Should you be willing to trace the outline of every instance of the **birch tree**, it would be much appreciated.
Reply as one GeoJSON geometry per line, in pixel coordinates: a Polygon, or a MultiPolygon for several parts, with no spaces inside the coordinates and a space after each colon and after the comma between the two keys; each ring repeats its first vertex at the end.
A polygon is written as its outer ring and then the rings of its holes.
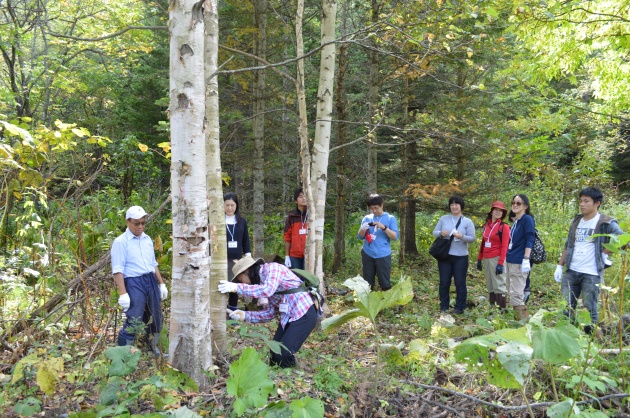
{"type": "Polygon", "coordinates": [[[210,308],[210,279],[208,237],[208,204],[206,196],[206,138],[204,130],[205,107],[204,56],[204,10],[196,0],[180,0],[171,4],[169,26],[171,34],[170,47],[170,108],[172,157],[171,155],[171,182],[173,237],[173,258],[169,361],[176,368],[188,374],[202,387],[206,387],[207,379],[203,372],[212,364],[210,308]]]}
{"type": "Polygon", "coordinates": [[[220,151],[219,102],[218,79],[216,73],[218,66],[218,49],[219,41],[218,7],[217,0],[206,0],[204,4],[205,38],[205,81],[206,85],[205,94],[206,105],[205,110],[206,122],[206,159],[208,212],[208,230],[210,241],[210,292],[213,349],[218,353],[223,353],[226,349],[226,316],[227,294],[221,294],[217,289],[219,281],[227,279],[227,251],[225,217],[223,206],[222,171],[220,151]]]}
{"type": "MultiPolygon", "coordinates": [[[[336,47],[334,43],[337,6],[336,0],[322,0],[321,38],[322,49],[321,54],[317,100],[316,127],[312,149],[309,149],[308,139],[307,135],[300,134],[301,144],[301,151],[303,167],[303,178],[304,188],[308,203],[309,217],[309,227],[305,255],[306,268],[323,278],[323,244],[325,213],[325,206],[331,131],[335,74],[336,47]]],[[[302,115],[300,112],[300,129],[307,129],[302,127],[302,115]]],[[[298,50],[298,56],[303,55],[302,51],[298,50]]],[[[300,75],[298,70],[298,80],[300,75]]]]}

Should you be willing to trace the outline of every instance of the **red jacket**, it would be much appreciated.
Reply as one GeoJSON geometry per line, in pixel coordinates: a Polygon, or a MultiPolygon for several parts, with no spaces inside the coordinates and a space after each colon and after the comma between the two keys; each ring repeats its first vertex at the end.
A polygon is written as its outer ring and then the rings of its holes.
{"type": "Polygon", "coordinates": [[[300,230],[303,229],[307,230],[308,226],[306,222],[306,214],[301,213],[298,209],[293,209],[287,216],[285,220],[284,231],[284,241],[291,244],[289,256],[297,258],[305,258],[305,249],[307,234],[300,234],[300,230]]]}
{"type": "Polygon", "coordinates": [[[505,260],[510,238],[510,227],[505,223],[498,221],[493,224],[489,219],[483,229],[482,240],[478,256],[478,260],[489,258],[499,257],[498,264],[503,265],[505,260]],[[485,246],[489,239],[490,247],[485,246]],[[499,237],[499,231],[501,231],[501,237],[499,237]]]}

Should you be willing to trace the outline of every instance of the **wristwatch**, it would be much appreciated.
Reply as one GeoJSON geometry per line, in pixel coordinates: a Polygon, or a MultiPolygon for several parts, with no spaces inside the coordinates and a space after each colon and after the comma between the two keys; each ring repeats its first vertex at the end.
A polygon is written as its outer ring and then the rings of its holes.
{"type": "Polygon", "coordinates": [[[389,227],[385,226],[384,227],[382,230],[383,232],[387,230],[388,228],[389,227]]]}
{"type": "Polygon", "coordinates": [[[526,260],[529,260],[531,258],[528,256],[523,258],[526,260]]]}

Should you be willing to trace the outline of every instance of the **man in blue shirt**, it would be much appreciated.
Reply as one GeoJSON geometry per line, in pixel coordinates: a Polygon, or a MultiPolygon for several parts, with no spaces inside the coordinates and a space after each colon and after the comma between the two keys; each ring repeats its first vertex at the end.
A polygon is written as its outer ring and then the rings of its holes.
{"type": "Polygon", "coordinates": [[[375,276],[378,275],[379,287],[384,291],[391,288],[390,278],[391,266],[391,251],[390,240],[398,240],[398,231],[396,218],[383,210],[383,199],[377,194],[371,194],[368,199],[367,204],[371,214],[365,216],[362,221],[358,234],[358,238],[364,240],[362,251],[363,278],[369,283],[372,290],[375,285],[375,276]]]}
{"type": "Polygon", "coordinates": [[[118,336],[118,346],[133,345],[137,337],[138,328],[139,324],[145,324],[145,330],[151,342],[151,348],[155,355],[160,354],[157,344],[163,321],[161,303],[168,295],[168,291],[159,271],[152,240],[144,231],[148,215],[141,206],[131,206],[126,213],[127,230],[113,241],[111,253],[112,272],[120,294],[118,302],[126,314],[126,320],[118,336]]]}

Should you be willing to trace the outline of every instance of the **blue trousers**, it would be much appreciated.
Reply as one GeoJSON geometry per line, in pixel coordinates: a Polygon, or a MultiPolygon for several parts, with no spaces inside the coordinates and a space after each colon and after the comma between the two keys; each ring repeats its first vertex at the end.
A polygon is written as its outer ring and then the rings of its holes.
{"type": "Polygon", "coordinates": [[[443,312],[449,309],[450,299],[450,288],[453,277],[456,289],[456,298],[455,309],[463,311],[466,307],[467,293],[466,278],[469,261],[468,255],[464,256],[457,256],[449,255],[445,261],[438,261],[439,275],[440,280],[439,287],[440,308],[443,312]]]}
{"type": "Polygon", "coordinates": [[[295,268],[302,269],[302,271],[305,267],[305,258],[298,258],[290,256],[291,264],[291,268],[295,268]]]}
{"type": "Polygon", "coordinates": [[[282,347],[279,354],[271,352],[271,364],[279,366],[283,368],[291,367],[295,366],[296,362],[294,355],[299,349],[315,327],[317,322],[317,312],[314,304],[300,319],[288,323],[284,329],[279,325],[273,340],[282,343],[286,348],[282,347]]]}
{"type": "Polygon", "coordinates": [[[163,316],[161,308],[161,303],[159,285],[154,273],[149,273],[138,277],[132,277],[124,279],[126,289],[130,299],[130,306],[126,313],[126,320],[119,334],[119,345],[127,345],[120,342],[132,342],[136,340],[139,324],[145,324],[145,332],[153,334],[161,332],[163,320],[163,316]]]}

